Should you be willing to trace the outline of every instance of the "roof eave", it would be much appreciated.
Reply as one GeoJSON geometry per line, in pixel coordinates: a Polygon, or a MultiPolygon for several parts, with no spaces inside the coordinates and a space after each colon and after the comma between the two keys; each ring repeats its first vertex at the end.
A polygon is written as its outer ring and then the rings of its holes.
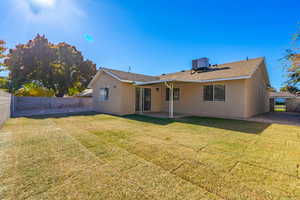
{"type": "Polygon", "coordinates": [[[252,77],[250,76],[237,76],[239,77],[223,78],[216,79],[200,80],[186,80],[172,79],[168,79],[156,81],[142,82],[134,82],[135,85],[139,86],[155,84],[159,83],[168,82],[179,82],[196,83],[200,83],[217,82],[222,81],[235,80],[248,79],[252,77]]]}
{"type": "Polygon", "coordinates": [[[163,80],[152,81],[142,82],[134,82],[134,84],[138,86],[147,85],[155,84],[160,83],[168,82],[177,81],[174,79],[167,79],[163,80]]]}
{"type": "Polygon", "coordinates": [[[211,79],[203,80],[186,80],[183,82],[191,82],[200,83],[215,82],[224,81],[235,80],[248,79],[252,77],[248,75],[249,76],[241,76],[226,78],[211,79]]]}
{"type": "Polygon", "coordinates": [[[101,68],[94,77],[88,85],[88,88],[92,88],[92,86],[93,84],[100,75],[101,72],[104,72],[110,76],[121,82],[128,83],[134,83],[134,81],[121,79],[119,77],[112,73],[102,68],[101,68]]]}
{"type": "Polygon", "coordinates": [[[120,78],[114,74],[104,69],[102,69],[104,72],[116,79],[122,82],[129,83],[134,83],[134,81],[129,80],[125,80],[120,78]]]}

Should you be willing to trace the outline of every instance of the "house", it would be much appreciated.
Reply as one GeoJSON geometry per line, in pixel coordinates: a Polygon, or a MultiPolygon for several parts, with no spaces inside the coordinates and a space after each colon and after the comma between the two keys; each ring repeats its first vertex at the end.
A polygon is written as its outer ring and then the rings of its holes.
{"type": "Polygon", "coordinates": [[[93,88],[93,105],[95,110],[100,112],[121,115],[137,113],[152,113],[156,112],[167,113],[172,118],[177,113],[196,116],[203,116],[233,118],[248,118],[255,115],[269,111],[269,99],[268,92],[269,80],[266,68],[265,59],[261,58],[250,59],[234,62],[216,65],[210,65],[207,58],[198,59],[193,61],[192,69],[158,76],[151,76],[127,72],[105,68],[101,68],[89,84],[89,88],[93,88]]]}

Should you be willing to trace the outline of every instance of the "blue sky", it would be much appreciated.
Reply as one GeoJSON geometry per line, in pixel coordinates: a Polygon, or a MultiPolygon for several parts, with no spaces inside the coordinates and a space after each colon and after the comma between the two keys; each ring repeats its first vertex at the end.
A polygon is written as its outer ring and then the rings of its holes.
{"type": "Polygon", "coordinates": [[[262,0],[258,1],[213,1],[194,1],[188,0],[180,1],[154,0],[150,1],[136,0],[125,1],[121,0],[1,0],[0,7],[1,26],[0,39],[6,40],[9,49],[20,43],[24,43],[33,38],[37,33],[44,34],[50,41],[55,43],[63,41],[75,45],[83,54],[87,58],[95,62],[98,67],[104,66],[127,71],[130,65],[132,72],[154,75],[182,70],[190,68],[192,59],[207,56],[212,64],[217,64],[245,59],[247,56],[251,58],[265,56],[272,85],[278,89],[286,79],[279,59],[283,56],[285,49],[290,47],[292,35],[296,32],[299,27],[300,15],[299,17],[300,1],[286,1],[280,0],[266,1],[262,0]]]}

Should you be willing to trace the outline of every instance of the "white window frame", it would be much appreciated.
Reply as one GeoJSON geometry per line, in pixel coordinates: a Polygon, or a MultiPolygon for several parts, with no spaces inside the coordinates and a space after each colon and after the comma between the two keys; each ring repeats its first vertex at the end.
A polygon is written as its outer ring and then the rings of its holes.
{"type": "Polygon", "coordinates": [[[206,102],[225,102],[226,100],[226,84],[207,84],[203,86],[203,91],[202,89],[203,93],[203,101],[206,102]],[[225,100],[215,99],[215,87],[216,85],[220,85],[224,86],[224,90],[225,94],[224,99],[225,100]],[[205,100],[205,86],[213,86],[213,92],[212,94],[213,100],[205,100]]]}
{"type": "Polygon", "coordinates": [[[103,102],[109,101],[110,91],[109,92],[110,88],[108,87],[102,87],[104,88],[100,88],[99,91],[99,99],[102,103],[103,102]],[[106,96],[107,95],[103,96],[101,94],[101,90],[107,91],[106,90],[108,91],[107,98],[108,99],[105,98],[106,96]]]}

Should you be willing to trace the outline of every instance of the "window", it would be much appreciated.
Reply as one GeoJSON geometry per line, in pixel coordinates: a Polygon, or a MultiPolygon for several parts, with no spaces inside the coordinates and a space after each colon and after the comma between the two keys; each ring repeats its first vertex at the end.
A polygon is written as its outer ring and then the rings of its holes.
{"type": "Polygon", "coordinates": [[[225,101],[225,85],[214,85],[214,101],[225,101]]]}
{"type": "Polygon", "coordinates": [[[204,88],[204,101],[225,101],[225,85],[205,85],[204,88]]]}
{"type": "Polygon", "coordinates": [[[204,88],[204,101],[213,101],[213,85],[205,85],[204,88]]]}
{"type": "Polygon", "coordinates": [[[109,88],[100,88],[100,101],[108,101],[109,97],[109,88]]]}
{"type": "MultiPolygon", "coordinates": [[[[180,89],[178,88],[173,88],[173,100],[178,101],[180,98],[180,89]]],[[[168,88],[166,88],[166,101],[169,101],[170,91],[170,89],[168,88]]]]}

